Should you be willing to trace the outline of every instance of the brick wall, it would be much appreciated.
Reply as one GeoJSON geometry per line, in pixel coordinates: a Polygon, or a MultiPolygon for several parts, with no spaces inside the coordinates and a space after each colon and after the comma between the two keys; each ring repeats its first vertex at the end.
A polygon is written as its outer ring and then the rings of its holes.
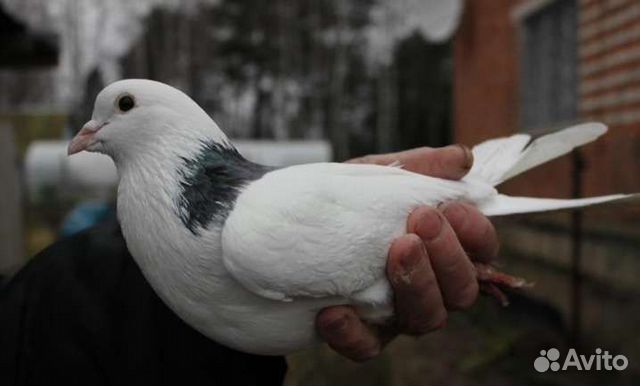
{"type": "MultiPolygon", "coordinates": [[[[579,68],[579,106],[578,121],[597,120],[608,124],[611,130],[605,138],[582,149],[585,161],[583,190],[586,196],[611,193],[640,191],[640,3],[636,0],[578,0],[579,68]]],[[[473,144],[483,139],[499,135],[507,135],[518,131],[519,79],[519,21],[516,15],[524,8],[545,2],[540,0],[496,1],[469,0],[461,24],[454,41],[454,136],[457,142],[473,144]]],[[[571,193],[571,181],[572,165],[568,156],[530,172],[506,184],[503,190],[510,193],[556,197],[569,197],[571,193]]],[[[640,216],[638,209],[625,213],[619,213],[613,217],[631,220],[640,216]]]]}
{"type": "MultiPolygon", "coordinates": [[[[605,137],[581,149],[585,161],[583,192],[585,196],[622,192],[640,192],[640,0],[578,0],[578,120],[597,120],[608,124],[611,130],[605,137]]],[[[490,137],[518,132],[520,30],[519,14],[550,1],[540,0],[502,1],[468,0],[464,15],[454,41],[454,136],[457,142],[471,144],[490,137]]],[[[635,206],[594,208],[584,211],[583,266],[585,282],[582,292],[585,305],[582,318],[586,330],[598,336],[610,336],[620,340],[623,347],[625,338],[606,316],[626,313],[629,305],[620,298],[636,302],[640,293],[640,283],[637,279],[640,267],[640,204],[635,206]]],[[[497,219],[506,270],[523,275],[538,284],[529,293],[558,307],[567,317],[570,313],[571,286],[570,273],[571,241],[570,214],[566,212],[497,219]]],[[[516,178],[499,188],[510,194],[546,197],[571,197],[572,157],[566,156],[516,178]]]]}
{"type": "Polygon", "coordinates": [[[454,41],[454,134],[457,142],[472,144],[489,137],[507,135],[515,131],[516,127],[518,97],[517,80],[518,75],[515,31],[509,17],[511,0],[493,0],[491,1],[467,1],[460,27],[454,41]]]}
{"type": "Polygon", "coordinates": [[[600,120],[608,124],[612,131],[603,142],[585,154],[592,167],[593,172],[586,176],[585,189],[588,194],[600,194],[615,190],[626,191],[640,191],[640,2],[633,0],[581,0],[580,4],[579,27],[579,36],[580,82],[579,87],[580,103],[579,107],[580,115],[586,119],[600,120]]]}

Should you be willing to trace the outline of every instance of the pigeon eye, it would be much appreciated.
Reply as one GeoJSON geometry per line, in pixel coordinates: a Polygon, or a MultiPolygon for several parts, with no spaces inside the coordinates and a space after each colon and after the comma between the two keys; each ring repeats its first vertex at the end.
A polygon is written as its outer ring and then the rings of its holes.
{"type": "Polygon", "coordinates": [[[117,103],[118,107],[122,112],[126,112],[130,110],[135,106],[135,102],[133,97],[129,95],[125,95],[119,98],[117,103]]]}

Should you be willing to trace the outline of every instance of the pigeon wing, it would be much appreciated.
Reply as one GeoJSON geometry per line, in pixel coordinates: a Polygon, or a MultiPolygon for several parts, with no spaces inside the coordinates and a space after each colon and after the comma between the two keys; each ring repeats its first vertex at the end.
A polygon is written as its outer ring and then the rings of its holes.
{"type": "Polygon", "coordinates": [[[322,297],[335,296],[353,298],[383,278],[388,248],[393,239],[405,233],[406,219],[411,210],[421,204],[434,204],[453,199],[465,198],[467,188],[465,183],[430,178],[397,168],[372,165],[326,163],[295,166],[271,172],[246,187],[239,197],[223,228],[222,243],[224,265],[233,277],[254,293],[270,299],[289,301],[299,297],[322,297]]]}

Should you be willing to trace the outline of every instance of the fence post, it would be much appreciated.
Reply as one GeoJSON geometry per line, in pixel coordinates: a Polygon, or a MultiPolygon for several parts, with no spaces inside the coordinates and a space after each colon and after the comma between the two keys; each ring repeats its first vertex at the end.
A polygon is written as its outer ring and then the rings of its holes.
{"type": "MultiPolygon", "coordinates": [[[[582,281],[581,262],[582,258],[583,220],[583,214],[582,210],[573,210],[571,216],[571,248],[572,252],[571,261],[571,342],[574,347],[578,347],[581,341],[582,323],[582,281]]],[[[572,198],[579,198],[583,196],[582,187],[584,164],[582,156],[578,150],[572,151],[572,198]]]]}

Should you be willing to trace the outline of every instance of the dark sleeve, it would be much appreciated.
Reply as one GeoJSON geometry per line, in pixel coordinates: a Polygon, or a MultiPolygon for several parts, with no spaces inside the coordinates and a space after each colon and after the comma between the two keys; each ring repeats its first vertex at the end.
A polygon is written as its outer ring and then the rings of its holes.
{"type": "Polygon", "coordinates": [[[217,344],[186,325],[164,305],[151,289],[127,250],[117,223],[110,222],[56,243],[38,255],[0,291],[0,385],[46,385],[51,384],[90,385],[180,385],[281,384],[287,367],[282,357],[264,357],[241,353],[217,344]]]}

